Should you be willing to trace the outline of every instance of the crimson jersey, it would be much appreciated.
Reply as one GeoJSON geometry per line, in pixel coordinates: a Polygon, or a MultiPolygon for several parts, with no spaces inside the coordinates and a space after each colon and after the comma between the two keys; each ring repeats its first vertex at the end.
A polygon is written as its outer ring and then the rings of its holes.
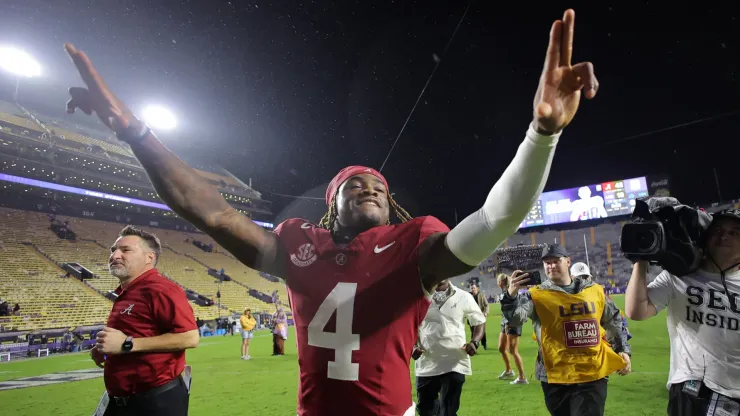
{"type": "Polygon", "coordinates": [[[299,219],[290,219],[280,224],[276,229],[281,245],[289,255],[285,276],[295,323],[300,373],[298,400],[298,416],[354,415],[401,416],[412,406],[409,363],[418,328],[426,314],[430,303],[423,290],[418,267],[418,246],[431,234],[450,230],[435,217],[421,217],[402,224],[376,227],[362,233],[344,247],[335,244],[329,231],[299,219]]]}

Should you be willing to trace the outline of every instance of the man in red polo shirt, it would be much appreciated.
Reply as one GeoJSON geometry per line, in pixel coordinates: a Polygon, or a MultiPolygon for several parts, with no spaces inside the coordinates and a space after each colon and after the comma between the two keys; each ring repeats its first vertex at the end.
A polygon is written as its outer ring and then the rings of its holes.
{"type": "Polygon", "coordinates": [[[96,344],[90,353],[96,364],[104,369],[104,378],[106,390],[96,413],[108,416],[120,416],[149,414],[178,416],[187,415],[189,400],[189,372],[185,372],[185,349],[198,347],[199,336],[193,312],[185,294],[181,288],[160,274],[155,267],[161,253],[161,246],[157,236],[127,225],[121,232],[120,236],[112,246],[109,266],[111,274],[120,279],[121,285],[114,291],[117,296],[105,328],[96,335],[96,344]]]}

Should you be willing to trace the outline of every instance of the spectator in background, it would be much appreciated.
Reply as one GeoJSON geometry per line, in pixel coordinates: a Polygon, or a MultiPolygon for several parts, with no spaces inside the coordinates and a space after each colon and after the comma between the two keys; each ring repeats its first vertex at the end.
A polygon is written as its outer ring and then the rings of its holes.
{"type": "Polygon", "coordinates": [[[607,396],[608,376],[615,372],[625,376],[631,371],[630,346],[622,331],[622,319],[616,305],[606,297],[602,286],[570,276],[570,257],[565,248],[556,243],[543,249],[541,257],[548,280],[524,293],[519,293],[530,281],[529,275],[516,270],[509,279],[509,286],[501,300],[502,313],[511,324],[520,325],[528,318],[532,320],[539,346],[538,357],[536,364],[536,377],[540,380],[546,406],[551,415],[603,415],[607,396]]]}
{"type": "Polygon", "coordinates": [[[443,280],[436,288],[432,298],[432,303],[419,329],[419,337],[412,353],[415,363],[416,384],[418,401],[417,409],[420,416],[434,416],[438,415],[455,416],[460,405],[460,398],[466,375],[472,375],[470,357],[476,354],[480,340],[483,335],[486,320],[474,298],[463,290],[459,290],[447,280],[443,280]],[[466,318],[473,327],[470,342],[466,343],[465,322],[466,318]]]}
{"type": "Polygon", "coordinates": [[[235,322],[234,318],[230,315],[225,318],[224,323],[224,331],[225,329],[223,336],[225,336],[229,334],[234,335],[234,326],[235,322]]]}
{"type": "Polygon", "coordinates": [[[273,315],[273,356],[284,355],[284,341],[288,339],[288,335],[287,316],[282,308],[278,307],[277,311],[273,315]]]}
{"type": "MultiPolygon", "coordinates": [[[[478,282],[473,282],[471,285],[471,293],[473,297],[484,316],[487,318],[489,310],[489,306],[488,301],[485,296],[480,290],[478,282]]],[[[484,326],[483,330],[483,334],[480,343],[484,350],[487,350],[487,340],[484,326]]],[[[472,322],[469,322],[470,329],[472,334],[474,326],[472,322]]]]}
{"type": "MultiPolygon", "coordinates": [[[[522,325],[516,326],[509,325],[507,318],[502,316],[501,327],[501,331],[499,335],[499,349],[506,367],[505,371],[497,378],[501,380],[507,380],[515,377],[507,352],[512,356],[518,371],[518,376],[509,384],[529,384],[523,368],[523,360],[518,350],[519,342],[522,335],[522,325]]],[[[509,282],[509,276],[504,273],[500,273],[497,277],[497,284],[503,291],[507,290],[509,282]]],[[[505,296],[502,292],[501,297],[505,296]]]]}
{"type": "Polygon", "coordinates": [[[12,314],[17,316],[18,314],[19,316],[20,307],[19,303],[16,303],[13,308],[12,314]]]}
{"type": "Polygon", "coordinates": [[[253,337],[253,331],[257,323],[255,318],[251,315],[251,309],[246,309],[243,314],[240,318],[242,341],[241,352],[243,360],[248,360],[252,358],[249,355],[249,346],[250,342],[253,337]]]}
{"type": "Polygon", "coordinates": [[[74,346],[73,342],[75,337],[71,329],[70,331],[66,332],[62,338],[63,345],[63,349],[67,352],[75,352],[74,350],[74,346]]]}
{"type": "Polygon", "coordinates": [[[196,317],[196,325],[199,330],[199,333],[200,337],[203,337],[203,327],[205,323],[203,320],[198,317],[197,319],[196,317]]]}
{"type": "MultiPolygon", "coordinates": [[[[590,272],[590,269],[588,265],[582,262],[577,262],[579,263],[574,263],[571,267],[570,272],[573,277],[581,278],[585,281],[593,281],[595,280],[590,272]]],[[[623,320],[622,331],[627,336],[627,340],[629,340],[633,337],[629,331],[626,316],[620,312],[623,320]]],[[[610,300],[612,300],[609,293],[610,292],[605,286],[604,290],[606,297],[610,300]]]]}

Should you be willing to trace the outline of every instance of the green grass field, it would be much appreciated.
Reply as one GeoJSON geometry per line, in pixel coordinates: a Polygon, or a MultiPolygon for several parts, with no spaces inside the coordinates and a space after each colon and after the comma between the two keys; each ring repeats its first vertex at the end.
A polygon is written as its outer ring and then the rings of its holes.
{"type": "MultiPolygon", "coordinates": [[[[244,361],[239,358],[240,336],[210,337],[202,340],[198,349],[188,352],[188,362],[193,366],[193,381],[190,404],[190,415],[295,415],[298,372],[294,338],[286,342],[286,355],[282,357],[271,357],[271,336],[264,330],[255,336],[250,353],[252,361],[244,361]]],[[[611,377],[606,415],[664,415],[667,403],[667,391],[665,387],[669,365],[669,347],[664,313],[646,322],[629,322],[633,337],[633,373],[625,377],[611,377]]],[[[496,346],[500,322],[499,316],[491,316],[488,326],[492,345],[473,359],[473,375],[467,379],[463,392],[462,404],[459,415],[470,416],[503,414],[512,415],[547,415],[540,386],[537,382],[524,386],[513,386],[496,378],[504,368],[496,346]]],[[[58,416],[91,415],[103,391],[103,378],[21,389],[0,391],[0,408],[3,415],[28,415],[51,414],[58,416]]],[[[0,364],[0,381],[94,367],[87,353],[76,353],[0,364]]],[[[536,355],[536,345],[531,336],[531,324],[526,324],[520,349],[528,376],[533,372],[533,362],[536,355]]],[[[617,296],[614,300],[620,305],[623,301],[623,297],[617,296]]]]}

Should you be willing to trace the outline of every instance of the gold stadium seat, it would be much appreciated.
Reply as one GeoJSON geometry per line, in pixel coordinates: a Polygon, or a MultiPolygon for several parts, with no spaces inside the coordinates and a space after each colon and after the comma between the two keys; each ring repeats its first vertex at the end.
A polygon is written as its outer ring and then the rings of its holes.
{"type": "Polygon", "coordinates": [[[117,144],[102,140],[89,137],[67,130],[59,128],[55,128],[54,131],[57,135],[63,135],[65,139],[80,143],[85,145],[98,146],[107,152],[114,153],[131,158],[135,157],[134,156],[130,149],[123,146],[124,145],[117,144]]]}
{"type": "Polygon", "coordinates": [[[2,121],[25,129],[34,131],[39,132],[43,132],[43,130],[40,125],[39,125],[33,121],[26,118],[11,114],[5,113],[0,112],[0,121],[2,121]]]}
{"type": "MultiPolygon", "coordinates": [[[[77,241],[60,240],[50,229],[50,221],[47,214],[0,208],[0,268],[6,272],[0,277],[0,297],[12,304],[20,303],[20,316],[12,316],[0,321],[4,329],[32,330],[104,323],[113,304],[100,294],[115,289],[119,281],[110,275],[108,269],[109,248],[124,225],[96,220],[56,216],[59,221],[69,221],[69,228],[77,234],[77,241]],[[81,282],[74,278],[64,278],[65,273],[60,266],[68,261],[78,263],[92,272],[96,277],[81,282]]],[[[217,302],[215,306],[200,306],[191,302],[195,317],[207,320],[249,308],[256,312],[273,312],[276,305],[263,302],[249,295],[249,287],[268,294],[276,289],[286,301],[284,285],[267,281],[255,271],[243,265],[219,247],[212,253],[203,252],[190,242],[194,238],[206,243],[213,243],[207,237],[169,230],[148,229],[158,235],[163,245],[163,252],[157,267],[166,276],[184,288],[192,290],[217,302]],[[207,273],[209,267],[217,270],[224,268],[234,281],[222,282],[207,273]],[[219,290],[221,294],[220,302],[216,295],[219,290]]]]}
{"type": "Polygon", "coordinates": [[[13,306],[17,302],[20,306],[19,316],[10,316],[10,322],[2,324],[6,329],[25,330],[32,330],[69,327],[83,324],[101,324],[105,322],[112,306],[111,302],[77,279],[63,277],[65,273],[46,259],[32,247],[18,243],[9,243],[4,241],[0,254],[0,269],[5,270],[0,282],[0,296],[13,306]]]}

